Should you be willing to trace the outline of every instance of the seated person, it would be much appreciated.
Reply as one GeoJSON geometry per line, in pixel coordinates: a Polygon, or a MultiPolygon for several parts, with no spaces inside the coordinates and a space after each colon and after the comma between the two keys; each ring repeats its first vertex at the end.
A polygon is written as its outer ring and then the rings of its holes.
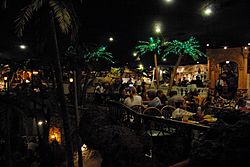
{"type": "Polygon", "coordinates": [[[162,104],[165,105],[167,100],[167,98],[165,94],[164,94],[162,90],[157,90],[156,94],[158,95],[156,96],[160,98],[158,99],[160,99],[162,104]]]}
{"type": "Polygon", "coordinates": [[[184,111],[184,107],[182,102],[176,102],[175,104],[176,108],[173,112],[172,114],[172,118],[176,119],[181,118],[184,116],[190,116],[194,115],[194,113],[186,111],[185,109],[184,111]]]}
{"type": "Polygon", "coordinates": [[[135,105],[142,105],[142,97],[138,95],[137,94],[136,88],[135,87],[131,87],[130,89],[130,93],[129,97],[125,98],[124,103],[126,106],[131,107],[135,105]]]}
{"type": "Polygon", "coordinates": [[[182,102],[185,109],[186,105],[186,103],[184,97],[180,95],[177,94],[177,91],[171,91],[169,94],[170,97],[168,101],[168,105],[169,105],[173,106],[177,108],[175,105],[176,102],[182,102]]]}
{"type": "Polygon", "coordinates": [[[154,91],[148,91],[147,94],[149,101],[144,101],[143,103],[148,105],[148,107],[158,107],[162,105],[160,98],[156,96],[156,92],[154,91]]]}

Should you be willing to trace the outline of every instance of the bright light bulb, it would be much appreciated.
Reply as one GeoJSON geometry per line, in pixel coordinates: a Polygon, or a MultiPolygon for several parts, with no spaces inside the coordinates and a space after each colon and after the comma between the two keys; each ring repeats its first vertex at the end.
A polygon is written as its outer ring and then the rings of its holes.
{"type": "Polygon", "coordinates": [[[40,126],[44,123],[41,121],[39,121],[38,124],[40,126]]]}
{"type": "Polygon", "coordinates": [[[113,37],[110,37],[109,40],[110,41],[112,42],[114,40],[113,37]]]}
{"type": "Polygon", "coordinates": [[[160,27],[156,27],[155,31],[157,32],[155,33],[160,33],[161,31],[160,27]]]}
{"type": "Polygon", "coordinates": [[[207,7],[204,11],[204,15],[206,16],[210,16],[212,13],[212,9],[209,7],[207,7]]]}
{"type": "Polygon", "coordinates": [[[166,58],[164,58],[163,61],[166,61],[166,58]]]}
{"type": "Polygon", "coordinates": [[[211,44],[206,44],[207,47],[211,46],[209,45],[211,44]]]}
{"type": "Polygon", "coordinates": [[[229,64],[230,62],[231,61],[226,61],[226,64],[229,64]]]}
{"type": "Polygon", "coordinates": [[[164,0],[168,3],[173,2],[173,0],[164,0]]]}
{"type": "Polygon", "coordinates": [[[82,151],[84,151],[88,150],[87,145],[85,144],[83,144],[81,148],[82,151]]]}
{"type": "Polygon", "coordinates": [[[22,49],[26,49],[26,46],[22,44],[23,45],[18,46],[22,49]]]}
{"type": "Polygon", "coordinates": [[[227,48],[227,46],[224,46],[225,51],[227,48]]]}
{"type": "Polygon", "coordinates": [[[71,82],[73,82],[73,78],[69,78],[69,82],[73,83],[71,82]]]}
{"type": "Polygon", "coordinates": [[[133,54],[134,57],[138,55],[137,54],[135,51],[133,54]]]}

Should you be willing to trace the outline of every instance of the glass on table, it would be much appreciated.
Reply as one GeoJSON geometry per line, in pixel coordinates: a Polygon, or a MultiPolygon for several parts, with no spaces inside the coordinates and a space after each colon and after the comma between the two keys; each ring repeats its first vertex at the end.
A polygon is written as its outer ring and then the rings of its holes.
{"type": "Polygon", "coordinates": [[[189,116],[190,115],[183,115],[182,120],[184,122],[188,122],[189,116]]]}

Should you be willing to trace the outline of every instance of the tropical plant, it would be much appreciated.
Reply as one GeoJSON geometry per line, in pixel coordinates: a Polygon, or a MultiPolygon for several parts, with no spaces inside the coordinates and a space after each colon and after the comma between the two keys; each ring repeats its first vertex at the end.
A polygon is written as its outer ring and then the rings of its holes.
{"type": "Polygon", "coordinates": [[[90,76],[91,69],[94,63],[95,65],[97,61],[102,60],[112,63],[114,63],[112,53],[106,51],[106,47],[102,46],[98,46],[93,48],[88,48],[84,50],[80,50],[72,46],[69,46],[65,54],[69,57],[73,59],[77,59],[80,63],[82,62],[87,72],[87,74],[84,81],[84,86],[82,91],[83,99],[82,99],[84,103],[86,101],[85,96],[86,98],[86,93],[88,85],[88,81],[90,76]]]}
{"type": "Polygon", "coordinates": [[[96,47],[93,49],[80,50],[70,45],[66,51],[65,55],[72,58],[72,59],[76,58],[80,61],[84,63],[85,66],[91,65],[88,63],[98,61],[100,59],[102,59],[112,63],[114,63],[112,59],[113,59],[112,53],[106,51],[106,47],[102,46],[98,47],[96,47]]]}
{"type": "Polygon", "coordinates": [[[135,50],[139,53],[137,54],[144,55],[150,53],[152,53],[154,56],[155,73],[155,77],[157,84],[157,90],[159,86],[158,65],[157,67],[157,56],[161,56],[163,50],[162,47],[166,44],[163,42],[158,38],[149,37],[149,41],[139,41],[139,43],[136,47],[135,50]]]}
{"type": "Polygon", "coordinates": [[[180,64],[182,57],[188,55],[190,56],[195,60],[199,59],[199,57],[204,56],[206,55],[198,49],[200,46],[198,42],[194,37],[190,37],[190,39],[186,41],[182,42],[177,40],[173,40],[172,42],[167,42],[166,41],[167,45],[166,49],[164,49],[164,54],[162,58],[167,58],[165,57],[172,54],[177,55],[178,55],[178,59],[172,72],[170,81],[168,89],[168,93],[171,91],[174,79],[174,78],[176,75],[177,69],[180,64]]]}
{"type": "Polygon", "coordinates": [[[72,40],[73,38],[74,40],[77,36],[78,27],[77,26],[76,15],[74,9],[72,5],[72,1],[47,0],[32,0],[32,2],[22,9],[16,21],[16,31],[18,36],[23,36],[24,26],[30,21],[33,16],[33,13],[39,10],[43,7],[46,8],[49,13],[49,20],[53,36],[53,40],[55,48],[55,61],[54,65],[55,71],[55,75],[57,79],[58,98],[60,103],[63,122],[63,126],[65,134],[66,148],[67,154],[68,166],[73,166],[72,144],[70,139],[69,114],[67,110],[65,96],[64,98],[64,93],[62,75],[62,70],[60,58],[60,54],[58,44],[58,42],[54,20],[57,20],[60,29],[63,33],[67,34],[71,33],[72,40]]]}

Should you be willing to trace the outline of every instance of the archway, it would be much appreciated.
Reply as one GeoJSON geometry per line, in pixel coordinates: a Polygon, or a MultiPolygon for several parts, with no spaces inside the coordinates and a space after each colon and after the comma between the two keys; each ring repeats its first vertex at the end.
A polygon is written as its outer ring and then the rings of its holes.
{"type": "Polygon", "coordinates": [[[238,87],[238,65],[236,62],[226,61],[227,62],[223,62],[219,63],[219,67],[220,69],[219,73],[219,77],[216,83],[216,84],[220,83],[218,81],[222,80],[223,82],[223,84],[221,88],[221,92],[219,92],[222,97],[229,99],[233,99],[236,95],[238,87]]]}
{"type": "Polygon", "coordinates": [[[233,63],[231,64],[237,64],[238,84],[237,88],[237,92],[242,93],[246,93],[247,91],[247,61],[249,52],[249,48],[247,47],[236,47],[238,48],[218,49],[207,49],[208,65],[208,78],[210,82],[209,85],[210,90],[214,90],[216,85],[216,81],[218,80],[221,68],[220,69],[220,64],[224,64],[228,61],[233,63]]]}

